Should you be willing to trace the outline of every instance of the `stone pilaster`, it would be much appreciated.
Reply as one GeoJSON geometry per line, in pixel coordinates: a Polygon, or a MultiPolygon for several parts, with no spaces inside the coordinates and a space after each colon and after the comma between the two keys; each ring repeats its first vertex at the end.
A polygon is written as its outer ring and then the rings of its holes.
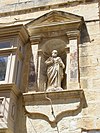
{"type": "Polygon", "coordinates": [[[67,32],[67,35],[69,39],[69,42],[68,47],[70,47],[70,51],[68,55],[67,53],[67,88],[70,89],[79,89],[79,69],[78,54],[78,47],[79,37],[78,39],[79,35],[79,31],[75,31],[71,32],[67,32]]]}

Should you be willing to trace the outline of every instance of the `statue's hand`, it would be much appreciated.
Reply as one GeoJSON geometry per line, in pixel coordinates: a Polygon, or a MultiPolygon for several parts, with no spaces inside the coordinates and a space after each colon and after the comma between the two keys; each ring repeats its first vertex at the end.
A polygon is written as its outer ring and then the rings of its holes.
{"type": "Polygon", "coordinates": [[[50,59],[51,63],[54,63],[54,60],[51,56],[50,59]]]}
{"type": "Polygon", "coordinates": [[[54,59],[51,57],[49,57],[48,60],[48,64],[53,64],[54,63],[54,59]]]}

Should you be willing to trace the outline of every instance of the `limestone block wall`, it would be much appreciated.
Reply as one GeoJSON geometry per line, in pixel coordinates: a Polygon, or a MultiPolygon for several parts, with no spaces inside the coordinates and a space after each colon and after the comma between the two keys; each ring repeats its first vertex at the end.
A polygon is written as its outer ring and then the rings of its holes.
{"type": "Polygon", "coordinates": [[[5,0],[4,1],[0,1],[0,13],[9,12],[13,11],[26,9],[31,8],[33,8],[42,7],[42,8],[47,6],[51,6],[53,8],[57,7],[59,4],[63,5],[64,4],[68,5],[72,3],[76,3],[75,4],[83,2],[83,0],[56,0],[58,1],[54,0],[41,0],[43,1],[39,0],[28,0],[30,1],[26,0],[6,0],[8,1],[5,0]]]}
{"type": "Polygon", "coordinates": [[[96,128],[100,128],[100,118],[98,112],[99,107],[98,105],[100,104],[100,100],[98,96],[99,94],[100,96],[100,86],[99,88],[100,76],[98,74],[100,70],[99,57],[100,59],[100,52],[97,50],[100,48],[99,41],[100,31],[99,26],[99,22],[89,22],[91,23],[86,23],[88,31],[90,38],[90,42],[86,43],[85,43],[82,45],[80,45],[80,70],[81,82],[81,86],[84,90],[88,106],[85,110],[83,108],[83,117],[85,117],[85,121],[86,123],[89,122],[88,124],[85,124],[85,128],[90,128],[91,130],[91,127],[96,128]]]}
{"type": "MultiPolygon", "coordinates": [[[[21,108],[23,104],[23,103],[19,101],[18,104],[20,109],[18,109],[17,116],[18,114],[17,122],[16,129],[15,133],[31,133],[29,132],[36,133],[59,133],[57,132],[64,133],[81,133],[82,131],[87,133],[89,130],[89,133],[92,129],[94,133],[98,130],[99,133],[100,127],[100,75],[100,32],[99,17],[99,13],[98,2],[84,3],[76,4],[68,6],[55,7],[51,8],[36,10],[26,10],[23,12],[18,10],[24,9],[31,8],[35,7],[36,5],[40,6],[48,4],[57,4],[57,0],[47,1],[37,1],[13,0],[7,1],[5,0],[0,3],[1,8],[0,9],[0,26],[12,25],[17,24],[25,24],[52,10],[58,10],[67,12],[82,16],[83,16],[85,21],[89,37],[88,41],[86,36],[83,41],[79,44],[79,55],[80,77],[80,83],[81,87],[84,91],[85,97],[87,103],[87,107],[82,109],[83,110],[76,115],[74,116],[67,116],[62,119],[55,128],[52,128],[46,121],[38,119],[29,119],[27,116],[25,120],[25,117],[24,112],[21,108]],[[7,13],[4,12],[9,12],[7,13]]],[[[48,111],[47,109],[47,105],[44,105],[44,113],[48,111]]],[[[59,0],[58,3],[62,2],[66,2],[65,0],[61,1],[59,0]]],[[[33,107],[30,107],[30,110],[33,109],[33,107]]],[[[71,3],[72,0],[70,0],[71,3]]]]}
{"type": "MultiPolygon", "coordinates": [[[[7,9],[11,9],[11,8],[6,9],[8,8],[5,8],[3,6],[3,9],[1,9],[2,11],[0,14],[0,24],[1,26],[5,25],[20,24],[20,23],[23,24],[21,23],[25,24],[43,15],[44,14],[53,10],[58,10],[65,11],[71,13],[75,13],[73,14],[79,15],[84,17],[85,21],[94,20],[95,20],[99,19],[99,15],[98,2],[94,3],[84,4],[78,4],[80,5],[66,7],[66,6],[61,7],[52,9],[53,8],[49,9],[43,9],[42,11],[42,9],[34,11],[33,10],[31,11],[24,10],[24,12],[20,11],[19,10],[14,8],[14,10],[12,10],[12,13],[7,9]],[[3,10],[5,9],[7,10],[7,14],[6,12],[5,14],[3,10]]],[[[27,7],[28,9],[28,6],[27,7]]]]}

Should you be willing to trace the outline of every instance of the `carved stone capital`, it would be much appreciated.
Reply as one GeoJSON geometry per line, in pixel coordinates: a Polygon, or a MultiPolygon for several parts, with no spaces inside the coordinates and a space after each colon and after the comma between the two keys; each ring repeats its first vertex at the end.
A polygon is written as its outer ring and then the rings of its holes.
{"type": "Polygon", "coordinates": [[[38,51],[38,55],[41,56],[43,53],[42,49],[39,49],[38,51]]]}
{"type": "Polygon", "coordinates": [[[31,36],[30,39],[31,45],[35,45],[40,43],[41,39],[41,36],[37,35],[39,36],[31,36]]]}
{"type": "Polygon", "coordinates": [[[67,36],[68,36],[69,40],[76,39],[79,37],[80,33],[80,31],[78,30],[74,30],[76,31],[70,31],[66,32],[67,36]]]}

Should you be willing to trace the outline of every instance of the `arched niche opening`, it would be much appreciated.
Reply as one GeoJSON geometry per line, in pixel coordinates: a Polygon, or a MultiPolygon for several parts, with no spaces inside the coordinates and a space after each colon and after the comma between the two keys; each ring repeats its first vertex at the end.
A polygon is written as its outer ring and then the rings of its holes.
{"type": "Polygon", "coordinates": [[[63,75],[64,73],[63,79],[61,83],[61,87],[64,89],[66,89],[67,84],[66,81],[66,76],[67,78],[66,73],[66,62],[67,56],[65,48],[67,45],[68,43],[66,38],[66,41],[62,39],[57,38],[54,38],[50,39],[42,43],[42,45],[40,49],[41,51],[40,58],[41,56],[41,62],[38,58],[38,68],[40,64],[40,70],[37,72],[41,75],[38,76],[40,77],[39,82],[39,89],[40,87],[39,91],[46,91],[47,89],[47,84],[48,80],[47,75],[47,67],[45,63],[45,62],[48,58],[52,56],[52,52],[53,50],[57,50],[58,54],[58,55],[62,60],[65,66],[65,68],[63,70],[63,75]]]}

